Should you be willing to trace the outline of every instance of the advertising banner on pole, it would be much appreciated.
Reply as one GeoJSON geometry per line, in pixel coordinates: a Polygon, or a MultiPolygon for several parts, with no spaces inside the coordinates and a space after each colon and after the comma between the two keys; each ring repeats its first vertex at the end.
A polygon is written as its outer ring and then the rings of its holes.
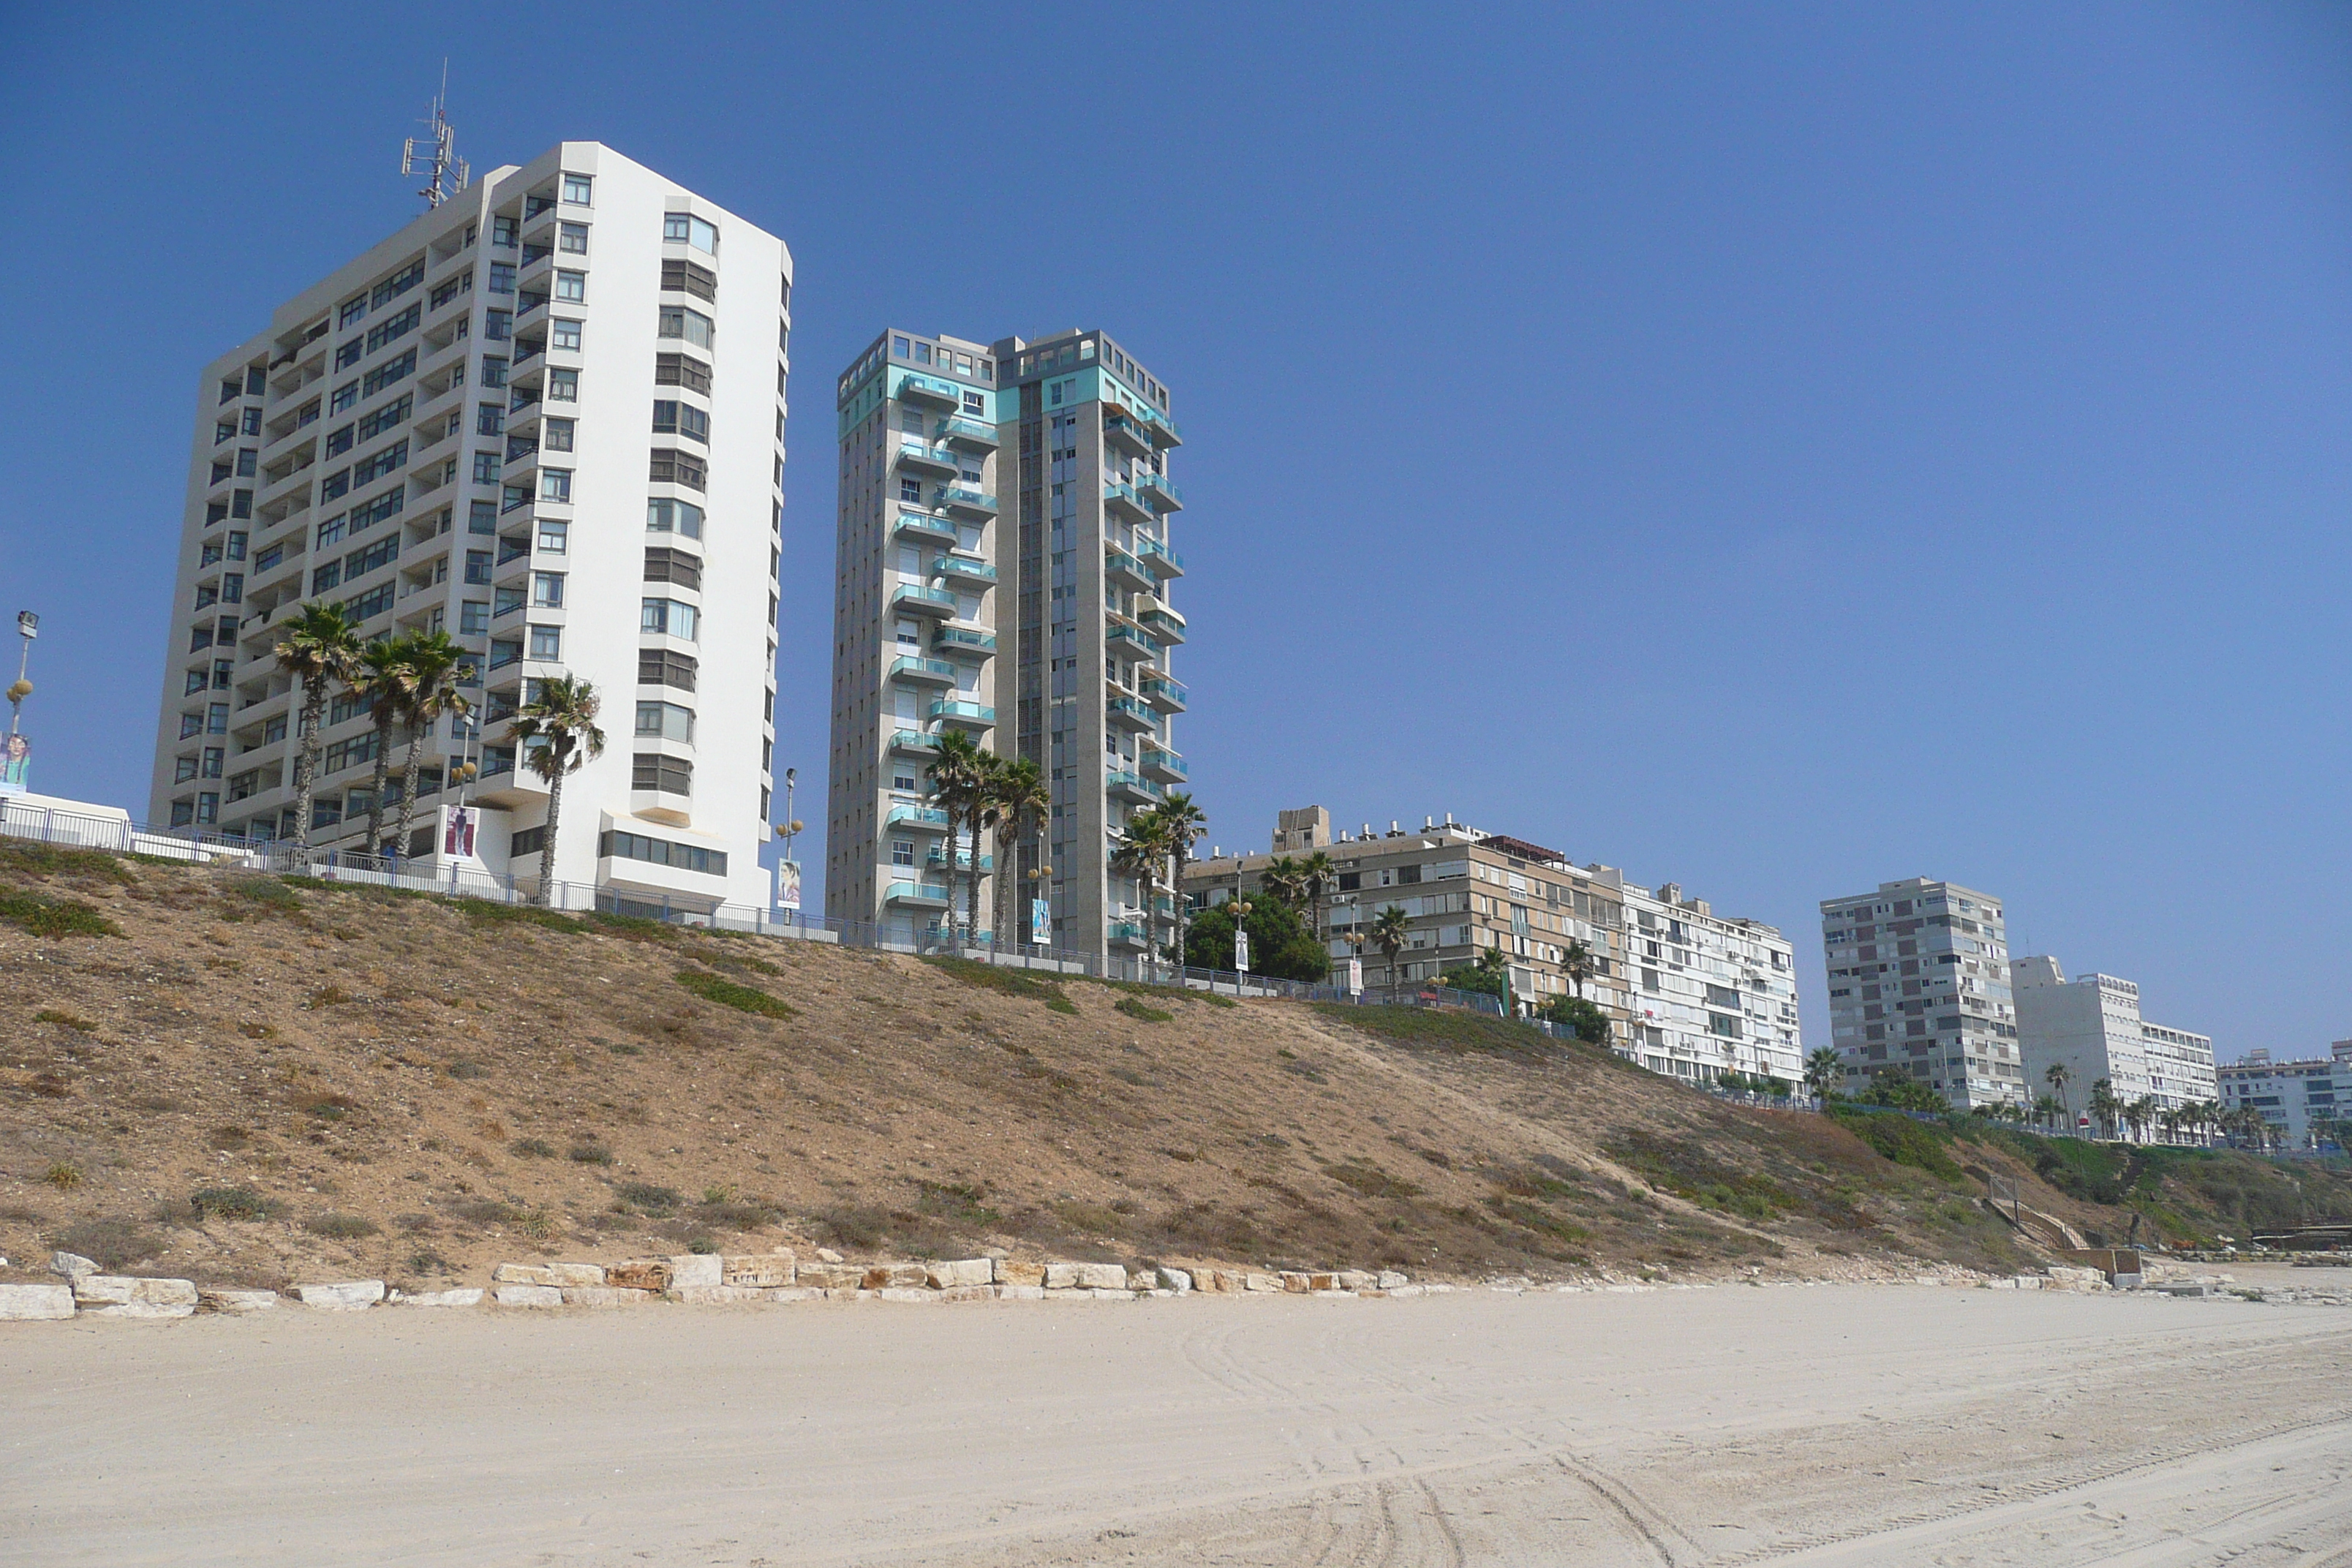
{"type": "Polygon", "coordinates": [[[29,762],[31,749],[29,740],[20,733],[12,732],[0,741],[0,795],[21,795],[29,793],[29,762]]]}
{"type": "Polygon", "coordinates": [[[1030,940],[1034,946],[1049,946],[1052,928],[1051,904],[1049,899],[1036,898],[1032,900],[1030,940]]]}
{"type": "Polygon", "coordinates": [[[802,868],[798,861],[780,860],[776,868],[776,901],[779,908],[796,912],[802,909],[803,894],[802,868]]]}
{"type": "Polygon", "coordinates": [[[441,837],[441,855],[447,858],[471,858],[475,857],[479,812],[478,808],[464,806],[448,806],[444,808],[443,830],[441,837]]]}
{"type": "Polygon", "coordinates": [[[1350,957],[1348,962],[1347,988],[1351,995],[1360,995],[1363,990],[1362,963],[1360,957],[1350,957]]]}
{"type": "Polygon", "coordinates": [[[1249,935],[1246,930],[1236,926],[1234,941],[1234,955],[1236,973],[1246,973],[1250,971],[1250,951],[1249,935]]]}

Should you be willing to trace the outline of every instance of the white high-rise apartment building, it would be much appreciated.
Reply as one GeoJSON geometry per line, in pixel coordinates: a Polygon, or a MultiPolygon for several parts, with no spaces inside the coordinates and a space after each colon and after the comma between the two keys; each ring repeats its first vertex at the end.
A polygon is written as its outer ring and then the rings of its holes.
{"type": "MultiPolygon", "coordinates": [[[[594,887],[606,906],[768,904],[758,853],[769,817],[792,259],[782,240],[597,142],[562,142],[526,165],[497,168],[278,308],[267,331],[212,363],[203,374],[156,751],[151,810],[155,820],[257,842],[293,837],[300,695],[272,657],[287,616],[306,601],[341,603],[371,640],[411,629],[444,629],[476,655],[479,731],[446,720],[428,739],[412,843],[397,847],[418,870],[460,859],[493,871],[594,887]],[[566,780],[554,866],[543,866],[546,787],[519,759],[509,721],[547,678],[584,678],[601,696],[605,752],[566,780]],[[447,806],[480,807],[469,858],[445,830],[447,806]],[[450,783],[455,764],[473,756],[482,771],[469,789],[450,783]]],[[[340,692],[327,712],[312,822],[313,847],[365,851],[374,745],[369,713],[340,692]]],[[[395,730],[394,789],[406,763],[395,730]]]]}
{"type": "Polygon", "coordinates": [[[1707,900],[1686,897],[1675,883],[1647,889],[1620,880],[1625,921],[1627,992],[1633,1016],[1627,1055],[1653,1070],[1705,1081],[1728,1072],[1801,1083],[1803,1066],[1792,944],[1775,928],[1755,920],[1715,916],[1707,900]]]}
{"type": "Polygon", "coordinates": [[[2163,1110],[2217,1099],[2216,1071],[2210,1037],[2150,1023],[2141,1016],[2139,987],[2132,982],[2100,973],[2084,974],[2068,983],[2053,957],[2018,958],[2011,966],[2019,1038],[2028,1083],[2035,1096],[2048,1091],[2045,1078],[2052,1065],[2063,1066],[2068,1078],[2063,1097],[2077,1114],[2084,1110],[2093,1084],[2106,1079],[2115,1096],[2127,1103],[2147,1096],[2163,1110]]]}
{"type": "Polygon", "coordinates": [[[1915,878],[1880,885],[1874,893],[1825,900],[1821,904],[1834,1047],[1843,1064],[1848,1089],[1858,1092],[1881,1072],[1906,1073],[1942,1093],[1958,1109],[2032,1099],[2018,1047],[2002,910],[1997,899],[1957,884],[1915,878]]]}

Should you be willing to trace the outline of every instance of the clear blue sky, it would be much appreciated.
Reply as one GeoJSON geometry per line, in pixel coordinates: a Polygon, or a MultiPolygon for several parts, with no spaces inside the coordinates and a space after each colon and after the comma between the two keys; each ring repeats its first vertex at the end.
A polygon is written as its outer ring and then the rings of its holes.
{"type": "Polygon", "coordinates": [[[2352,393],[2352,21],[2323,6],[940,7],[10,6],[0,21],[1,141],[16,194],[0,217],[1,609],[39,608],[38,787],[142,805],[197,367],[416,207],[394,161],[449,48],[460,145],[480,169],[597,138],[785,236],[799,262],[781,765],[824,776],[834,374],[886,321],[973,336],[1102,325],[1143,356],[1178,399],[1192,710],[1178,731],[1218,843],[1263,845],[1277,807],[1319,801],[1349,824],[1451,812],[1780,924],[1798,940],[1810,1037],[1827,1033],[1816,901],[1915,873],[1954,878],[2006,898],[2016,947],[2139,979],[2152,1016],[2246,1047],[2307,1053],[2352,1030],[2346,688],[2352,393]]]}

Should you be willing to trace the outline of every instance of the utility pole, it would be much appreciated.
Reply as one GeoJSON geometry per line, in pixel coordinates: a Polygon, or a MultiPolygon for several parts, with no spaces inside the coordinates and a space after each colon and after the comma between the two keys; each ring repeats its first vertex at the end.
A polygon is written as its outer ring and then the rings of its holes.
{"type": "Polygon", "coordinates": [[[37,637],[38,615],[28,610],[19,610],[17,617],[17,627],[21,640],[19,677],[8,689],[6,693],[12,708],[10,732],[12,737],[19,734],[22,701],[33,692],[33,686],[26,678],[31,643],[37,637]]]}

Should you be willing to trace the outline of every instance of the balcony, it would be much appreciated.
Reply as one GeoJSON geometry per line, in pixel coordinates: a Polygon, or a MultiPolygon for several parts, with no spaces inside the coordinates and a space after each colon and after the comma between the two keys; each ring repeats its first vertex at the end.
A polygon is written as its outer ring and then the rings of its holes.
{"type": "Polygon", "coordinates": [[[950,891],[944,884],[909,881],[894,881],[888,885],[886,894],[886,902],[898,906],[944,910],[950,907],[950,891]]]}
{"type": "Polygon", "coordinates": [[[898,448],[897,466],[905,472],[932,477],[953,477],[960,471],[957,458],[951,453],[944,453],[924,446],[906,444],[898,448]]]}
{"type": "Polygon", "coordinates": [[[1183,575],[1184,568],[1181,555],[1159,542],[1138,535],[1136,552],[1156,574],[1164,579],[1183,575]]]}
{"type": "Polygon", "coordinates": [[[1181,616],[1163,605],[1155,605],[1146,608],[1139,608],[1136,617],[1163,645],[1179,645],[1185,641],[1185,621],[1181,616]]]}
{"type": "Polygon", "coordinates": [[[998,504],[996,496],[963,486],[943,485],[938,489],[935,500],[939,507],[961,518],[985,520],[997,515],[998,504]]]}
{"type": "MultiPolygon", "coordinates": [[[[937,871],[946,869],[948,858],[944,844],[930,848],[924,857],[924,863],[927,869],[937,871]]],[[[959,850],[955,857],[955,871],[967,873],[973,869],[971,853],[968,850],[959,850]]],[[[990,874],[993,868],[993,855],[980,856],[978,869],[983,874],[990,874]]]]}
{"type": "Polygon", "coordinates": [[[1106,443],[1131,457],[1149,458],[1156,449],[1147,428],[1136,420],[1117,413],[1106,412],[1103,427],[1106,443]]]}
{"type": "Polygon", "coordinates": [[[939,650],[953,650],[984,656],[992,655],[996,648],[996,639],[993,634],[945,625],[935,626],[932,637],[932,647],[939,650]]]}
{"type": "Polygon", "coordinates": [[[1162,475],[1148,472],[1137,476],[1136,486],[1137,490],[1162,514],[1181,510],[1183,504],[1178,489],[1162,475]]]}
{"type": "Polygon", "coordinates": [[[911,730],[898,730],[890,736],[890,750],[897,752],[919,755],[928,755],[938,751],[939,740],[935,734],[911,730]]]}
{"type": "Polygon", "coordinates": [[[1181,683],[1165,677],[1146,678],[1138,685],[1144,700],[1162,713],[1184,711],[1187,706],[1189,692],[1181,683]]]}
{"type": "Polygon", "coordinates": [[[952,545],[958,542],[960,536],[953,520],[925,513],[901,512],[898,516],[894,531],[898,538],[938,541],[952,545]]]}
{"type": "Polygon", "coordinates": [[[913,657],[901,657],[892,664],[889,673],[891,678],[918,681],[932,681],[952,686],[957,677],[959,668],[950,661],[913,657]]]}
{"type": "Polygon", "coordinates": [[[952,617],[957,612],[957,597],[951,591],[916,584],[902,584],[894,591],[890,602],[893,609],[947,617],[952,617]]]}
{"type": "Polygon", "coordinates": [[[968,451],[985,452],[995,450],[1000,443],[996,426],[979,420],[958,416],[943,420],[939,433],[940,438],[953,446],[968,451]]]}
{"type": "Polygon", "coordinates": [[[1189,779],[1188,768],[1180,754],[1165,751],[1145,749],[1139,754],[1139,768],[1145,776],[1163,784],[1181,784],[1189,779]]]}
{"type": "Polygon", "coordinates": [[[1106,793],[1115,798],[1139,805],[1151,805],[1159,800],[1161,793],[1159,788],[1135,773],[1120,770],[1108,773],[1106,778],[1106,793]]]}
{"type": "Polygon", "coordinates": [[[1163,449],[1181,445],[1182,439],[1175,423],[1163,414],[1153,412],[1149,427],[1154,443],[1163,449]]]}
{"type": "Polygon", "coordinates": [[[892,807],[886,816],[885,827],[904,826],[918,830],[946,832],[950,825],[945,812],[936,808],[900,804],[892,807]]]}
{"type": "Polygon", "coordinates": [[[992,728],[995,723],[995,712],[992,707],[967,700],[940,700],[929,704],[926,715],[934,721],[977,731],[992,728]]]}
{"type": "Polygon", "coordinates": [[[1113,945],[1139,949],[1147,948],[1150,943],[1142,922],[1129,920],[1118,920],[1108,922],[1107,929],[1108,939],[1113,945]]]}
{"type": "Polygon", "coordinates": [[[1157,729],[1158,716],[1140,701],[1125,696],[1108,699],[1105,716],[1109,722],[1139,731],[1146,731],[1157,729]]]}
{"type": "Polygon", "coordinates": [[[1139,557],[1115,546],[1106,546],[1106,575],[1118,585],[1138,592],[1150,592],[1157,584],[1157,580],[1139,557]]]}
{"type": "Polygon", "coordinates": [[[896,395],[902,403],[938,409],[959,410],[962,407],[962,389],[954,384],[915,374],[908,374],[901,381],[896,395]]]}
{"type": "Polygon", "coordinates": [[[1111,651],[1123,653],[1131,658],[1141,659],[1155,659],[1160,652],[1158,645],[1141,632],[1129,626],[1114,624],[1106,632],[1106,647],[1111,651]]]}
{"type": "Polygon", "coordinates": [[[1106,510],[1131,522],[1149,524],[1156,521],[1156,515],[1144,501],[1133,487],[1123,482],[1110,481],[1105,484],[1103,500],[1106,510]]]}
{"type": "Polygon", "coordinates": [[[999,577],[993,565],[971,557],[951,553],[942,557],[932,566],[933,578],[952,582],[960,582],[984,587],[993,585],[999,577]]]}

